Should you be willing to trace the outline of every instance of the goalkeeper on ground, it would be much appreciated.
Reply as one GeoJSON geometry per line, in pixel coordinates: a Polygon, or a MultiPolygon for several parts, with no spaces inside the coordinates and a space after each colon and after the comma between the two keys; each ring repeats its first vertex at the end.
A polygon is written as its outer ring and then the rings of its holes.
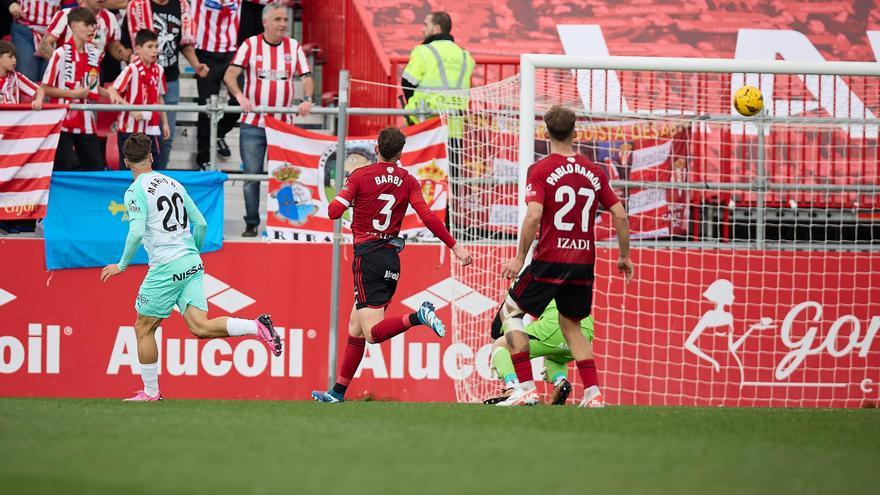
{"type": "MultiPolygon", "coordinates": [[[[565,403],[572,389],[571,385],[567,379],[568,363],[574,359],[558,323],[558,312],[554,299],[547,307],[538,319],[526,325],[525,331],[529,338],[530,358],[544,357],[544,379],[554,385],[551,403],[555,405],[561,405],[565,403]]],[[[500,316],[496,315],[492,325],[492,335],[495,339],[491,356],[491,365],[505,384],[500,396],[487,399],[483,403],[492,404],[505,400],[517,383],[517,379],[509,348],[503,333],[500,316]]],[[[594,335],[594,319],[592,315],[581,320],[581,330],[591,343],[594,335]]]]}

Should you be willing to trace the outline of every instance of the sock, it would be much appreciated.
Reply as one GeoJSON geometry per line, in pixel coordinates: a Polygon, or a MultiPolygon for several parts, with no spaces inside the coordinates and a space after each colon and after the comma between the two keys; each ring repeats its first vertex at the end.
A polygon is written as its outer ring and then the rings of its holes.
{"type": "Polygon", "coordinates": [[[514,385],[518,382],[509,350],[503,347],[498,347],[492,351],[491,362],[493,366],[507,386],[514,385]]]}
{"type": "Polygon", "coordinates": [[[564,374],[558,374],[552,378],[552,383],[556,386],[560,384],[563,380],[567,380],[567,376],[564,374]]]}
{"type": "Polygon", "coordinates": [[[529,351],[523,351],[525,352],[513,353],[511,355],[512,363],[514,367],[517,378],[523,388],[533,388],[534,386],[529,351]]]}
{"type": "Polygon", "coordinates": [[[257,324],[256,320],[249,320],[238,318],[229,317],[227,321],[227,333],[231,336],[257,335],[257,324]]]}
{"type": "MultiPolygon", "coordinates": [[[[402,316],[394,316],[388,317],[376,324],[371,331],[372,338],[374,343],[380,343],[390,339],[395,336],[406,331],[413,326],[412,321],[412,314],[402,316]]],[[[418,321],[417,316],[415,321],[418,321]]]]}
{"type": "Polygon", "coordinates": [[[148,395],[152,397],[156,396],[159,392],[158,383],[158,362],[147,364],[140,363],[140,370],[141,376],[144,386],[144,392],[148,395]]]}
{"type": "Polygon", "coordinates": [[[343,355],[336,384],[331,391],[343,396],[363,357],[365,349],[366,341],[364,337],[355,337],[348,335],[347,342],[343,355]]]}
{"type": "Polygon", "coordinates": [[[587,359],[585,360],[576,361],[576,365],[583,384],[584,388],[588,388],[592,386],[598,386],[598,379],[594,359],[587,359]]]}

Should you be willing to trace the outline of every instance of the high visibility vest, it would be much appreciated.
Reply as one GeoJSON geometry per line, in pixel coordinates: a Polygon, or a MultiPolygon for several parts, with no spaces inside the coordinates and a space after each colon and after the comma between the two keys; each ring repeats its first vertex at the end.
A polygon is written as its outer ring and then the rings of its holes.
{"type": "MultiPolygon", "coordinates": [[[[433,110],[468,110],[468,97],[460,93],[452,94],[441,90],[461,90],[470,88],[470,82],[475,63],[470,54],[449,40],[437,40],[428,44],[418,45],[412,50],[408,64],[404,70],[403,77],[416,87],[413,95],[408,101],[404,109],[419,110],[423,104],[425,108],[433,110]]],[[[457,138],[462,137],[464,117],[452,115],[447,120],[450,137],[457,138]]],[[[412,115],[407,118],[410,123],[417,123],[424,119],[417,115],[412,115]]]]}

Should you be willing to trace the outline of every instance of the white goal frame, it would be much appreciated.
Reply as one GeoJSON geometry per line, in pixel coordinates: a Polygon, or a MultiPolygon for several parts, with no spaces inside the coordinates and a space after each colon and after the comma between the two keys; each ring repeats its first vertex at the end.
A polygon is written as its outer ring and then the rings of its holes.
{"type": "MultiPolygon", "coordinates": [[[[661,72],[694,72],[743,74],[768,73],[779,74],[845,76],[867,76],[880,77],[880,63],[860,62],[820,62],[774,61],[698,58],[623,57],[619,56],[597,57],[539,54],[523,54],[520,58],[519,161],[518,194],[518,222],[520,226],[525,216],[525,187],[527,170],[534,160],[536,69],[663,71],[661,72]]],[[[726,120],[739,120],[727,115],[726,120]]]]}

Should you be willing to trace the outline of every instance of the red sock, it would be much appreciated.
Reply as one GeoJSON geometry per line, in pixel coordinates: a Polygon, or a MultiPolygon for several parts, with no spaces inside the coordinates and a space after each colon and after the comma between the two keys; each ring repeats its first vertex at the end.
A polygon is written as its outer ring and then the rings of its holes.
{"type": "Polygon", "coordinates": [[[576,365],[583,384],[584,388],[588,388],[592,386],[598,386],[598,378],[595,363],[593,359],[587,359],[585,360],[576,361],[576,365]]]}
{"type": "Polygon", "coordinates": [[[523,351],[525,352],[513,353],[512,352],[511,357],[517,377],[520,383],[524,383],[533,380],[533,375],[530,360],[530,355],[529,351],[523,351]]]}
{"type": "Polygon", "coordinates": [[[380,343],[390,339],[412,327],[410,315],[394,316],[388,317],[376,324],[371,331],[371,335],[374,343],[380,343]]]}
{"type": "Polygon", "coordinates": [[[337,379],[337,383],[334,390],[340,393],[344,393],[359,365],[364,355],[366,340],[362,337],[355,337],[348,335],[347,344],[344,351],[337,379]]]}

